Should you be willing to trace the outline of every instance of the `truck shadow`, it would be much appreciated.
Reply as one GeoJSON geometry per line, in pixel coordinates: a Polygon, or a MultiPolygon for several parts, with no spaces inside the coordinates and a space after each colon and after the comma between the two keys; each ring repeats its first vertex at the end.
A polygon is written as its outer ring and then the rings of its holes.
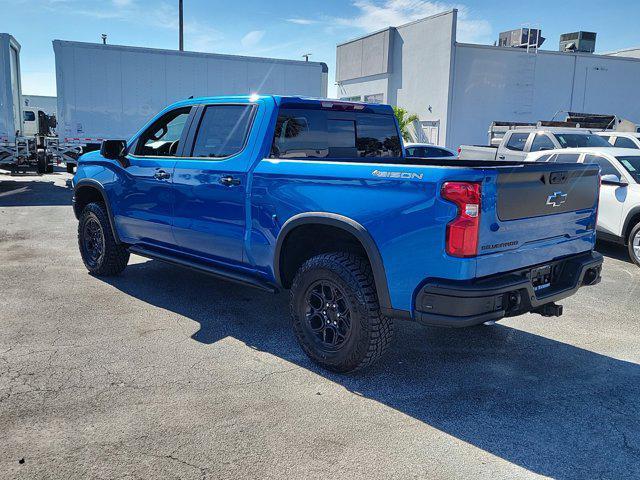
{"type": "Polygon", "coordinates": [[[640,474],[640,366],[506,326],[482,327],[463,330],[430,329],[407,322],[396,322],[396,339],[390,354],[380,363],[366,372],[348,376],[328,373],[310,362],[295,342],[288,321],[288,295],[275,296],[153,261],[129,265],[122,276],[110,279],[109,283],[126,294],[199,322],[200,328],[191,338],[207,345],[230,336],[257,350],[268,352],[337,383],[354,393],[379,402],[472,445],[537,474],[558,478],[638,478],[640,474]]]}
{"type": "Polygon", "coordinates": [[[608,257],[625,262],[633,264],[632,260],[630,259],[628,251],[626,246],[608,242],[598,240],[596,246],[596,250],[605,256],[608,257]]]}
{"type": "Polygon", "coordinates": [[[73,190],[68,186],[62,186],[58,185],[53,181],[44,181],[27,179],[17,180],[9,180],[10,177],[0,176],[0,207],[31,206],[47,206],[66,205],[71,206],[73,194],[73,190]]]}

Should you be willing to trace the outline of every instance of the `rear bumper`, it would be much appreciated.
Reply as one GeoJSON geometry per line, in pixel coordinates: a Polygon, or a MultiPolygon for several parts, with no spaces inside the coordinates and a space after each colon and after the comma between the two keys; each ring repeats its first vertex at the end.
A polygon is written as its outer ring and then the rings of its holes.
{"type": "Polygon", "coordinates": [[[531,272],[536,266],[471,281],[431,280],[422,287],[416,297],[414,317],[419,323],[426,325],[453,327],[466,327],[530,312],[542,311],[545,306],[573,295],[581,286],[599,284],[603,259],[602,255],[596,252],[589,252],[571,256],[550,263],[554,277],[550,287],[536,292],[531,281],[531,272]]]}

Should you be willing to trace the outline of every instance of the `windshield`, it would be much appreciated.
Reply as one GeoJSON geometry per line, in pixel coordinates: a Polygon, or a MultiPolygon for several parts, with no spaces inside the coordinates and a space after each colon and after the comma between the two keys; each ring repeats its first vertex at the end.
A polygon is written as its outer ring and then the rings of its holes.
{"type": "Polygon", "coordinates": [[[555,136],[562,148],[572,148],[595,147],[611,147],[611,145],[603,138],[597,135],[581,133],[556,133],[555,136]]]}
{"type": "Polygon", "coordinates": [[[632,176],[636,181],[640,182],[640,156],[618,156],[617,159],[623,166],[632,176]]]}

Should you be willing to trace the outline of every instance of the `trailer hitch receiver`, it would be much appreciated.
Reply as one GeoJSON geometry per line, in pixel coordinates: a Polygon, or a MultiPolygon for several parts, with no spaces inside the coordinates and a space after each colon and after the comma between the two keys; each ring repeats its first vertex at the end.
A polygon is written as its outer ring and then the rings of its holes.
{"type": "Polygon", "coordinates": [[[541,315],[544,317],[560,317],[563,313],[563,305],[558,305],[552,302],[553,303],[548,303],[536,308],[533,312],[541,315]]]}

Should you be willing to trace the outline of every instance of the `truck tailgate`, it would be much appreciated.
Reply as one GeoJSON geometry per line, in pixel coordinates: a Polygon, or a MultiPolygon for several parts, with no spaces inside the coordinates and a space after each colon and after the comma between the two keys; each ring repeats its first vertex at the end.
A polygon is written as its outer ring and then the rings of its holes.
{"type": "Polygon", "coordinates": [[[506,271],[547,262],[557,258],[590,250],[595,236],[596,213],[599,189],[599,170],[597,165],[545,163],[526,163],[516,167],[498,167],[487,172],[483,186],[483,203],[478,252],[477,276],[490,275],[500,270],[506,271]]]}

